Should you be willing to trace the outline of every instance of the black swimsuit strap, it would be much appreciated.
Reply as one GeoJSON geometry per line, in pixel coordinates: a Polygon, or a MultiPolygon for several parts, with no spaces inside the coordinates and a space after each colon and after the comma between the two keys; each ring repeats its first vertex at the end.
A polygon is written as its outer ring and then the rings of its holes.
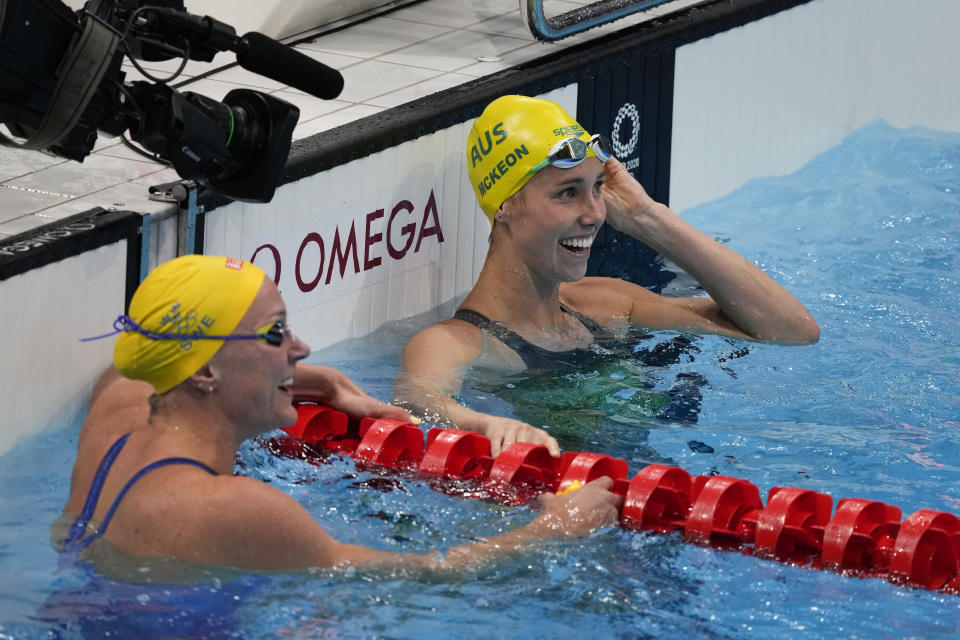
{"type": "Polygon", "coordinates": [[[473,310],[464,308],[456,309],[453,318],[467,322],[482,330],[489,330],[495,327],[505,327],[500,323],[494,322],[482,314],[473,310]]]}
{"type": "MultiPolygon", "coordinates": [[[[563,351],[552,351],[534,344],[510,329],[506,325],[488,318],[482,314],[471,309],[461,308],[456,311],[453,317],[472,324],[482,331],[491,334],[517,353],[528,369],[544,367],[548,368],[553,364],[560,363],[571,358],[576,359],[577,355],[584,353],[585,349],[575,349],[563,351]]],[[[595,340],[609,339],[610,334],[602,327],[598,323],[561,303],[561,310],[570,314],[583,324],[591,333],[595,340]]]]}
{"type": "Polygon", "coordinates": [[[613,336],[609,331],[591,318],[569,307],[562,302],[560,302],[561,309],[565,312],[570,314],[582,323],[591,333],[595,341],[600,342],[611,339],[613,336]]]}
{"type": "MultiPolygon", "coordinates": [[[[501,323],[490,319],[478,312],[471,309],[461,308],[456,311],[453,318],[465,321],[480,329],[505,335],[513,335],[525,342],[529,342],[501,323]]],[[[596,340],[600,341],[612,337],[609,331],[591,318],[560,302],[560,306],[562,311],[571,315],[583,324],[596,340]]]]}
{"type": "Polygon", "coordinates": [[[528,352],[532,349],[541,349],[510,329],[502,323],[490,319],[478,312],[468,309],[458,309],[453,318],[469,322],[482,331],[494,336],[518,354],[528,368],[533,364],[527,356],[528,352]]]}

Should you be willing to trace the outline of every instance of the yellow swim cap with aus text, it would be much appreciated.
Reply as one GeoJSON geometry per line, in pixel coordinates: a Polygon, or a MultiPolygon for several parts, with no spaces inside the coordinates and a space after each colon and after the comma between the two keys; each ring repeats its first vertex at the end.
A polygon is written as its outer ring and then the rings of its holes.
{"type": "Polygon", "coordinates": [[[531,171],[545,159],[558,141],[576,136],[587,143],[591,135],[559,105],[552,101],[517,95],[507,95],[492,101],[473,123],[466,145],[466,155],[468,175],[478,202],[493,226],[495,213],[504,201],[521,189],[532,176],[531,171]]]}
{"type": "MultiPolygon", "coordinates": [[[[133,294],[128,315],[143,330],[156,333],[229,335],[234,331],[257,295],[265,276],[263,271],[254,265],[239,259],[215,256],[190,255],[177,258],[161,265],[148,275],[133,294]]],[[[114,363],[118,371],[127,378],[150,382],[158,394],[164,393],[188,378],[210,360],[223,344],[223,340],[152,339],[135,330],[120,334],[116,341],[114,351],[114,363]]]]}

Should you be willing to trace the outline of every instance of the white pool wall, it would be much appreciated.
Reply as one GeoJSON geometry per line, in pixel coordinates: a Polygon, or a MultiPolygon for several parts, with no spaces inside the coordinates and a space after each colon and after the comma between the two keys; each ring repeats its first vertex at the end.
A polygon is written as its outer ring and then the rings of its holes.
{"type": "Polygon", "coordinates": [[[956,69],[960,54],[960,3],[955,0],[817,0],[679,48],[676,55],[670,206],[678,212],[723,196],[755,177],[790,174],[861,126],[878,119],[900,128],[917,126],[960,132],[960,87],[956,69]]]}
{"type": "Polygon", "coordinates": [[[0,453],[40,430],[76,423],[82,417],[93,382],[112,358],[113,340],[82,343],[77,338],[104,334],[111,330],[112,322],[123,308],[125,287],[126,242],[118,242],[17,275],[0,283],[0,299],[4,300],[0,314],[0,351],[3,361],[0,376],[0,453]]]}

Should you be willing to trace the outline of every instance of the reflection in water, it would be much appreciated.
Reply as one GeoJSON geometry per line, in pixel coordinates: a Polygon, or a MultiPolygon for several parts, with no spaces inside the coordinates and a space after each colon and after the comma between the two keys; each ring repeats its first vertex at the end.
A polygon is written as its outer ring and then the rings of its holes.
{"type": "Polygon", "coordinates": [[[88,580],[80,585],[61,588],[48,597],[36,614],[36,620],[47,623],[71,637],[75,634],[84,638],[122,638],[153,639],[181,637],[213,639],[244,637],[240,632],[242,628],[236,613],[243,602],[253,597],[268,582],[264,576],[249,575],[227,582],[216,581],[196,584],[137,584],[107,579],[90,571],[88,580]]]}
{"type": "Polygon", "coordinates": [[[555,361],[549,367],[531,368],[521,374],[490,380],[468,379],[461,398],[469,407],[488,398],[477,396],[490,395],[508,404],[515,418],[548,430],[558,441],[563,450],[592,450],[603,454],[603,445],[633,445],[635,449],[633,462],[638,464],[671,463],[646,444],[649,428],[659,428],[668,424],[691,425],[697,423],[706,377],[695,371],[675,371],[669,367],[682,363],[692,363],[700,352],[695,339],[671,334],[645,334],[594,345],[588,354],[555,361]]]}

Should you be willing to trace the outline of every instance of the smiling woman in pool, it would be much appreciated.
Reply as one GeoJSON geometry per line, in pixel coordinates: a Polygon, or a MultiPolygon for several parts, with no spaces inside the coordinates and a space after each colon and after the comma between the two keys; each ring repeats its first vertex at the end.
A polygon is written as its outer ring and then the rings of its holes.
{"type": "Polygon", "coordinates": [[[277,287],[254,265],[235,259],[207,256],[184,256],[160,266],[143,281],[132,299],[129,316],[119,317],[113,368],[97,383],[79,440],[66,514],[74,520],[63,549],[74,554],[105,541],[133,557],[174,558],[197,565],[265,570],[283,570],[312,567],[369,566],[426,569],[462,568],[493,557],[522,550],[532,541],[584,534],[615,521],[620,499],[609,491],[611,482],[606,478],[570,495],[545,497],[543,512],[526,526],[487,540],[449,549],[444,556],[391,553],[333,540],[294,499],[274,487],[248,477],[233,475],[234,458],[241,441],[296,421],[293,396],[306,395],[354,416],[410,417],[405,412],[370,398],[337,370],[301,364],[310,349],[286,327],[286,311],[277,287]]]}
{"type": "Polygon", "coordinates": [[[605,339],[624,337],[632,327],[681,330],[777,343],[806,344],[819,340],[819,326],[802,304],[760,269],[690,226],[664,205],[653,201],[621,163],[611,156],[603,136],[591,136],[556,103],[522,96],[505,96],[492,102],[474,123],[467,144],[467,169],[479,203],[492,225],[489,252],[477,282],[453,318],[426,328],[412,338],[403,351],[404,371],[397,377],[396,398],[420,408],[428,415],[486,435],[492,441],[494,455],[515,440],[545,444],[558,455],[558,443],[545,431],[516,420],[483,414],[462,406],[454,400],[468,367],[478,374],[498,376],[548,366],[550,362],[583,352],[605,339]],[[709,297],[673,298],[661,297],[636,284],[613,278],[584,277],[593,239],[604,222],[646,244],[690,274],[709,293],[709,297]]]}

